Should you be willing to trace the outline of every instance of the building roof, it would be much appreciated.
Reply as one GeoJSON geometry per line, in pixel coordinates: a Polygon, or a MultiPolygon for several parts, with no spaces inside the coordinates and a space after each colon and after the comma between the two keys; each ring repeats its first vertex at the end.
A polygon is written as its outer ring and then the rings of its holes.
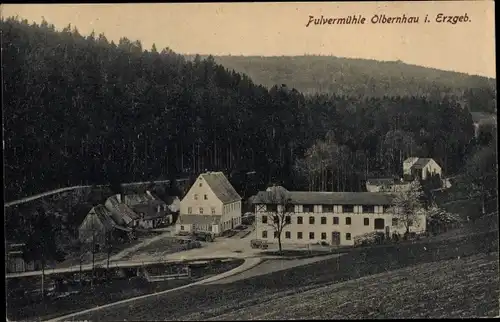
{"type": "Polygon", "coordinates": [[[179,197],[175,196],[168,196],[166,199],[166,204],[167,204],[169,209],[173,212],[179,212],[180,210],[180,201],[179,197]]]}
{"type": "Polygon", "coordinates": [[[372,185],[386,185],[395,184],[398,182],[393,178],[373,178],[367,180],[366,183],[372,185]]]}
{"type": "Polygon", "coordinates": [[[278,185],[279,186],[274,185],[267,188],[266,191],[275,193],[284,194],[282,193],[287,193],[288,191],[287,189],[283,187],[278,185]]]}
{"type": "Polygon", "coordinates": [[[241,198],[224,174],[221,172],[208,172],[200,175],[206,182],[220,201],[221,201],[225,204],[241,200],[241,198]]]}
{"type": "MultiPolygon", "coordinates": [[[[289,191],[287,194],[291,204],[338,205],[382,205],[391,204],[395,195],[389,193],[385,194],[370,192],[319,192],[297,191],[289,191]]],[[[258,204],[273,203],[273,193],[266,191],[260,191],[253,200],[253,204],[258,204]]]]}
{"type": "Polygon", "coordinates": [[[112,208],[110,210],[115,212],[121,215],[125,215],[129,217],[133,220],[138,219],[139,217],[136,213],[131,210],[126,204],[119,202],[118,197],[118,195],[110,196],[107,200],[110,204],[112,208]]]}
{"type": "Polygon", "coordinates": [[[406,159],[402,162],[405,163],[412,163],[416,161],[417,161],[418,157],[410,157],[406,159]]]}
{"type": "Polygon", "coordinates": [[[147,203],[155,200],[155,198],[151,195],[147,193],[143,193],[139,194],[129,194],[124,196],[124,203],[129,206],[134,206],[134,205],[147,203]]]}
{"type": "Polygon", "coordinates": [[[23,243],[6,243],[6,247],[7,251],[11,252],[16,251],[22,250],[24,248],[25,244],[23,243]]]}
{"type": "Polygon", "coordinates": [[[470,112],[471,115],[474,123],[496,123],[496,115],[491,113],[479,112],[470,112]]]}
{"type": "Polygon", "coordinates": [[[372,179],[367,179],[366,184],[371,185],[383,186],[386,185],[391,185],[395,186],[400,185],[404,185],[408,184],[408,182],[403,180],[404,179],[390,178],[370,178],[372,179]]]}
{"type": "Polygon", "coordinates": [[[104,226],[106,229],[110,229],[116,226],[115,222],[112,218],[110,211],[104,207],[104,206],[100,204],[92,208],[90,212],[93,212],[101,222],[104,226]]]}
{"type": "Polygon", "coordinates": [[[222,216],[218,215],[183,215],[185,214],[178,216],[177,224],[197,224],[202,225],[219,224],[222,216]]]}
{"type": "Polygon", "coordinates": [[[164,210],[162,207],[158,213],[157,205],[153,204],[138,204],[134,206],[132,206],[133,211],[138,214],[143,213],[144,213],[144,219],[149,219],[160,218],[170,214],[170,209],[164,210]]]}
{"type": "Polygon", "coordinates": [[[432,159],[433,158],[418,158],[418,160],[413,164],[411,168],[420,169],[424,168],[432,159]]]}

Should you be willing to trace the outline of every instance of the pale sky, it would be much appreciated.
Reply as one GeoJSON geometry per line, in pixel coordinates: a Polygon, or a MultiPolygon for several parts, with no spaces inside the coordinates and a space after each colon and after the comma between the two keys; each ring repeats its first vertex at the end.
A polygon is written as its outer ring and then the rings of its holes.
{"type": "Polygon", "coordinates": [[[118,41],[120,37],[141,41],[144,49],[149,49],[154,42],[158,50],[168,47],[178,53],[190,54],[235,55],[255,55],[272,56],[314,54],[382,60],[401,60],[407,63],[486,76],[495,77],[494,1],[424,1],[416,2],[263,3],[117,4],[26,4],[22,5],[12,4],[2,5],[2,16],[17,16],[39,23],[43,17],[60,29],[70,24],[77,27],[81,34],[88,35],[93,29],[97,35],[102,32],[110,40],[118,41]],[[340,18],[352,15],[363,15],[368,22],[363,25],[313,25],[306,27],[310,14],[315,17],[340,18]],[[376,14],[384,14],[388,17],[404,15],[420,17],[420,24],[373,24],[369,21],[376,14]],[[456,24],[436,24],[435,19],[440,12],[446,15],[467,15],[470,21],[456,24]],[[422,23],[427,14],[432,23],[422,23]]]}

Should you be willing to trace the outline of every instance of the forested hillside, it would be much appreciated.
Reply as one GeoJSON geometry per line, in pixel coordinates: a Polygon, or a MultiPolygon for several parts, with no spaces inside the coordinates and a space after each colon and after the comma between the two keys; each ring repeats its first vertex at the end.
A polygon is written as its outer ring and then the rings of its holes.
{"type": "MultiPolygon", "coordinates": [[[[448,174],[456,173],[463,165],[466,157],[475,148],[471,116],[454,98],[421,97],[409,87],[403,96],[348,96],[340,91],[335,95],[304,95],[277,79],[270,80],[280,84],[269,89],[253,83],[250,78],[216,63],[212,57],[190,61],[168,49],[143,49],[140,42],[123,38],[116,44],[107,40],[104,35],[81,36],[74,26],[58,31],[46,22],[30,25],[25,21],[10,19],[1,21],[3,37],[4,164],[6,201],[68,185],[142,181],[186,175],[195,175],[206,170],[227,172],[240,192],[248,181],[237,173],[256,170],[257,186],[247,189],[248,193],[269,183],[283,183],[291,189],[319,189],[353,191],[362,190],[366,176],[399,173],[403,159],[409,156],[434,157],[448,174]]],[[[492,103],[488,92],[480,92],[483,102],[492,103]]],[[[339,79],[332,84],[346,83],[350,87],[353,80],[339,79]]]]}
{"type": "MultiPolygon", "coordinates": [[[[371,60],[308,55],[302,56],[265,57],[253,56],[219,56],[213,57],[217,63],[241,73],[245,73],[255,82],[269,88],[275,84],[286,84],[306,94],[317,93],[327,93],[342,96],[367,97],[398,96],[431,96],[440,97],[445,94],[453,96],[473,111],[482,111],[493,112],[495,107],[496,89],[496,80],[483,77],[428,68],[406,64],[400,61],[392,62],[386,62],[371,60]]],[[[187,56],[189,60],[194,56],[187,56]]]]}

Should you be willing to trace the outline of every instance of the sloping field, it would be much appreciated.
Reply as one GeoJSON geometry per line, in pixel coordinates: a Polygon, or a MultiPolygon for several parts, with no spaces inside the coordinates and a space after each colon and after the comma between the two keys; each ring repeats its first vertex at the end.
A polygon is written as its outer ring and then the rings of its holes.
{"type": "MultiPolygon", "coordinates": [[[[319,288],[293,295],[278,294],[260,299],[262,303],[210,318],[216,320],[283,319],[348,319],[381,318],[401,319],[414,318],[459,318],[492,317],[499,314],[499,290],[498,253],[486,254],[420,265],[319,288]]],[[[198,317],[189,315],[184,318],[190,320],[198,317]]]]}
{"type": "MultiPolygon", "coordinates": [[[[399,245],[383,248],[366,249],[362,251],[349,253],[339,257],[264,275],[257,276],[227,284],[197,286],[167,294],[112,307],[75,317],[74,320],[94,320],[107,321],[182,320],[191,319],[204,320],[221,316],[242,309],[249,308],[262,303],[262,299],[282,293],[289,295],[334,283],[338,283],[417,265],[478,255],[498,252],[498,231],[483,234],[479,234],[458,240],[415,244],[399,245]]],[[[415,306],[427,306],[432,299],[423,292],[417,302],[400,303],[401,309],[410,303],[415,306]]],[[[369,296],[371,291],[365,288],[358,291],[369,296]]],[[[499,284],[488,282],[491,289],[499,284]]],[[[309,316],[315,316],[318,312],[310,311],[309,316]]],[[[470,299],[464,296],[464,301],[470,299]]],[[[281,310],[287,310],[286,306],[281,310]]]]}
{"type": "Polygon", "coordinates": [[[263,262],[257,266],[243,272],[239,274],[220,280],[210,283],[211,284],[227,284],[257,276],[264,275],[274,272],[290,269],[295,267],[309,264],[341,256],[341,254],[336,254],[323,257],[316,257],[301,259],[279,259],[267,260],[263,262]]]}

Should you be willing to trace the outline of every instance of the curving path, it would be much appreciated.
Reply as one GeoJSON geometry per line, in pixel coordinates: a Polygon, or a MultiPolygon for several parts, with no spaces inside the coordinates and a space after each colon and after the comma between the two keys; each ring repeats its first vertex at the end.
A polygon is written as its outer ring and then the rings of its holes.
{"type": "Polygon", "coordinates": [[[244,260],[243,264],[227,272],[205,279],[186,285],[176,288],[155,293],[145,295],[137,297],[127,299],[97,307],[74,313],[49,320],[46,322],[67,321],[76,317],[83,314],[89,313],[106,308],[135,301],[141,299],[143,299],[165,294],[196,285],[201,285],[206,284],[238,274],[243,272],[256,266],[261,263],[262,259],[260,258],[249,258],[244,260]]]}
{"type": "MultiPolygon", "coordinates": [[[[63,192],[68,191],[79,189],[94,187],[104,187],[109,185],[81,185],[79,186],[65,187],[34,195],[5,203],[4,206],[5,208],[24,203],[41,198],[47,196],[63,192]]],[[[125,183],[121,186],[128,186],[144,184],[150,183],[151,181],[146,181],[144,182],[139,182],[125,183]]],[[[155,183],[166,183],[170,180],[160,180],[158,181],[153,181],[155,183]]],[[[182,182],[188,180],[186,177],[181,179],[177,179],[178,182],[182,182]]]]}
{"type": "MultiPolygon", "coordinates": [[[[341,256],[343,254],[334,254],[336,255],[313,257],[315,258],[297,259],[285,259],[277,257],[272,257],[264,259],[260,257],[252,257],[246,258],[243,264],[229,271],[186,285],[176,288],[160,292],[127,299],[120,301],[89,309],[49,320],[46,322],[67,321],[76,318],[81,315],[97,311],[103,309],[143,299],[165,294],[197,285],[216,284],[225,284],[252,277],[266,274],[299,266],[310,264],[319,261],[341,256]]],[[[199,260],[204,260],[200,258],[199,260]]]]}

